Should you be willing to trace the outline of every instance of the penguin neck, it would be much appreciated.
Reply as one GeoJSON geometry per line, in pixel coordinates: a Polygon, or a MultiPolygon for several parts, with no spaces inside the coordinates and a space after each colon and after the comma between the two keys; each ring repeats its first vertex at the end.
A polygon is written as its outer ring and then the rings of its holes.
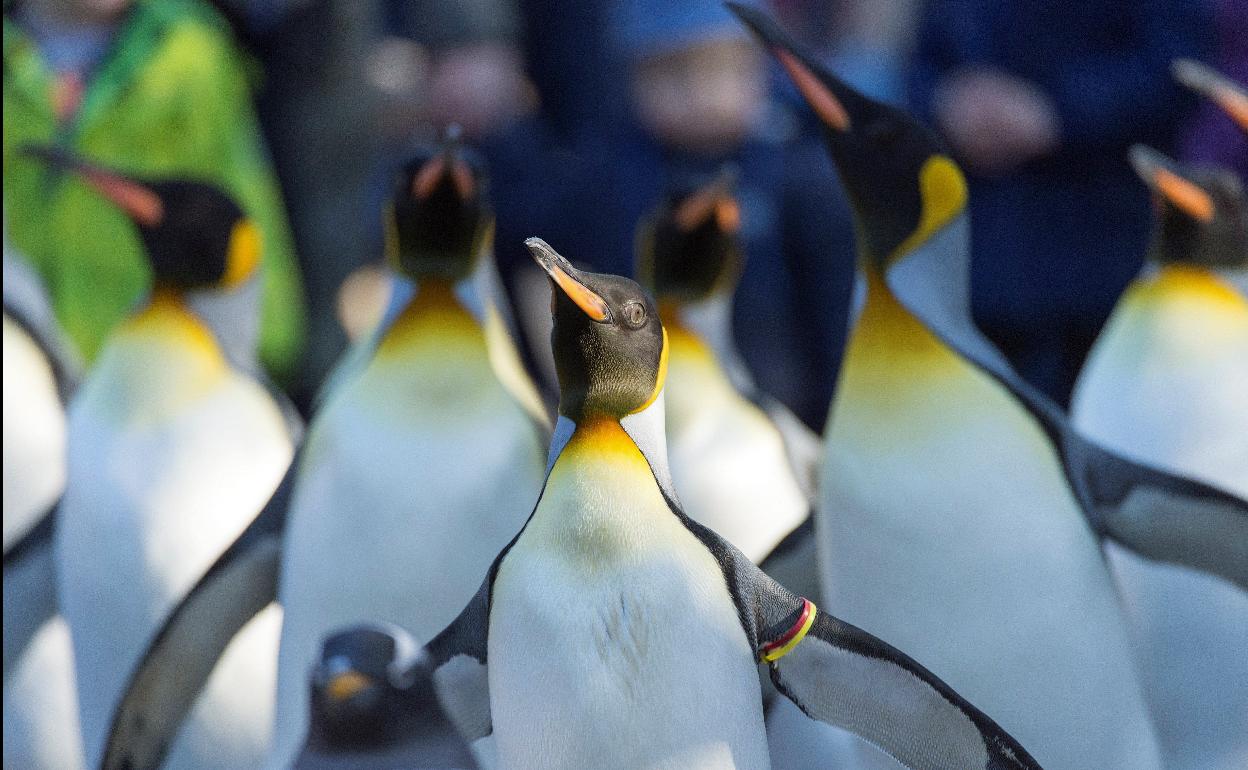
{"type": "Polygon", "coordinates": [[[219,387],[232,372],[216,339],[206,323],[190,310],[181,293],[159,288],[145,307],[119,326],[89,378],[108,390],[108,408],[131,414],[164,414],[196,399],[219,387]]]}
{"type": "Polygon", "coordinates": [[[386,330],[378,347],[376,360],[384,365],[390,363],[406,364],[415,359],[433,355],[465,355],[478,351],[484,353],[485,343],[481,323],[467,308],[460,296],[471,290],[471,279],[466,279],[455,284],[444,278],[428,277],[420,280],[413,295],[386,330]]]}
{"type": "Polygon", "coordinates": [[[667,499],[675,503],[677,499],[672,481],[668,460],[665,421],[666,385],[645,409],[621,417],[599,414],[585,414],[574,417],[561,413],[555,425],[547,463],[547,484],[558,479],[557,469],[604,463],[622,463],[621,467],[639,471],[639,461],[667,499]]]}
{"type": "Polygon", "coordinates": [[[899,385],[923,388],[928,381],[946,376],[961,364],[959,356],[917,317],[899,301],[887,284],[878,267],[865,264],[859,273],[866,286],[865,302],[851,335],[842,369],[839,391],[850,392],[861,390],[865,394],[891,389],[899,385]]]}
{"type": "Polygon", "coordinates": [[[1248,312],[1248,298],[1243,293],[1245,270],[1240,270],[1238,277],[1232,273],[1190,264],[1170,262],[1153,266],[1131,286],[1124,300],[1128,305],[1142,309],[1173,302],[1181,302],[1241,313],[1248,312]]]}

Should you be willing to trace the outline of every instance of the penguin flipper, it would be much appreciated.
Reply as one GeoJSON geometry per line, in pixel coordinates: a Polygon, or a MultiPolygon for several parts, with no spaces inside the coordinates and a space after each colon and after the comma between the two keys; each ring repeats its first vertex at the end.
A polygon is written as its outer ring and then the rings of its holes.
{"type": "Polygon", "coordinates": [[[154,770],[161,765],[183,722],[229,643],[250,620],[276,599],[282,537],[286,513],[299,459],[298,455],[262,511],[169,614],[132,673],[114,714],[101,766],[103,770],[154,770]]]}
{"type": "Polygon", "coordinates": [[[1092,525],[1097,531],[1146,558],[1176,564],[1218,576],[1248,591],[1248,501],[1203,483],[1132,462],[1081,438],[1075,440],[1068,454],[1078,470],[1092,525]]]}
{"type": "Polygon", "coordinates": [[[783,597],[767,596],[767,603],[781,598],[781,605],[769,607],[774,613],[787,605],[788,611],[760,646],[759,656],[770,665],[772,681],[781,692],[812,718],[851,731],[883,750],[907,767],[1014,768],[1039,768],[1038,764],[1012,736],[932,673],[900,651],[868,633],[817,609],[811,602],[784,592],[783,597]]]}
{"type": "Polygon", "coordinates": [[[55,506],[3,554],[3,668],[6,679],[11,665],[16,664],[34,635],[57,611],[56,576],[53,543],[53,533],[56,511],[55,506]]]}
{"type": "Polygon", "coordinates": [[[471,601],[453,622],[425,646],[429,665],[433,671],[432,679],[439,701],[464,739],[473,742],[492,733],[492,725],[486,660],[489,618],[489,598],[494,569],[471,601]]]}

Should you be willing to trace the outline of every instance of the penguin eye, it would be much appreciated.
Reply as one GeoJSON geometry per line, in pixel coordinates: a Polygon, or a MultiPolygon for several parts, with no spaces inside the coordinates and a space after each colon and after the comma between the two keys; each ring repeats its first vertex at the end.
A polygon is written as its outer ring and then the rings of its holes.
{"type": "Polygon", "coordinates": [[[627,325],[631,328],[635,329],[641,327],[646,321],[647,316],[645,308],[641,303],[635,300],[631,300],[625,303],[621,309],[622,315],[627,325]]]}

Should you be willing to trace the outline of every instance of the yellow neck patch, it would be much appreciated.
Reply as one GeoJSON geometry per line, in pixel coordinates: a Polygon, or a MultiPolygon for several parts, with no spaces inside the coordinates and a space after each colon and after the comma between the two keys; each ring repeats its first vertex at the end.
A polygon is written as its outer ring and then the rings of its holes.
{"type": "Polygon", "coordinates": [[[461,356],[470,350],[485,350],[484,333],[475,319],[459,302],[450,283],[439,279],[426,279],[419,283],[417,294],[396,319],[379,345],[376,358],[381,361],[410,357],[424,351],[444,353],[449,356],[461,356]]]}
{"type": "Polygon", "coordinates": [[[1165,266],[1152,278],[1138,281],[1130,288],[1130,302],[1151,303],[1181,297],[1186,297],[1213,305],[1248,313],[1248,300],[1233,287],[1209,270],[1191,265],[1171,264],[1165,266]]]}
{"type": "Polygon", "coordinates": [[[617,419],[605,416],[590,416],[578,424],[571,438],[559,457],[580,461],[591,455],[604,458],[621,459],[640,462],[648,468],[648,464],[636,444],[617,419]]]}
{"type": "Polygon", "coordinates": [[[965,207],[967,199],[967,188],[965,178],[955,163],[948,156],[936,155],[927,160],[920,171],[919,182],[922,210],[919,225],[886,259],[886,264],[890,265],[899,258],[915,249],[942,227],[954,219],[965,207]]]}
{"type": "Polygon", "coordinates": [[[188,351],[203,361],[216,367],[225,368],[225,360],[218,343],[210,329],[186,305],[178,294],[165,290],[156,290],[147,307],[123,323],[119,329],[119,334],[128,338],[155,340],[188,351]]]}

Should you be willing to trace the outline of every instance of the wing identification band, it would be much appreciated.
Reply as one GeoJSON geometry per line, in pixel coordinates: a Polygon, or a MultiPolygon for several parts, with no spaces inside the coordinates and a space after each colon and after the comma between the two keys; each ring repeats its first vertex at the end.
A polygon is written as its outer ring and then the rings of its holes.
{"type": "Polygon", "coordinates": [[[803,598],[804,605],[802,611],[794,624],[783,634],[775,640],[765,643],[762,648],[762,657],[764,661],[773,662],[788,654],[805,636],[813,625],[817,612],[817,607],[810,600],[803,598]]]}

